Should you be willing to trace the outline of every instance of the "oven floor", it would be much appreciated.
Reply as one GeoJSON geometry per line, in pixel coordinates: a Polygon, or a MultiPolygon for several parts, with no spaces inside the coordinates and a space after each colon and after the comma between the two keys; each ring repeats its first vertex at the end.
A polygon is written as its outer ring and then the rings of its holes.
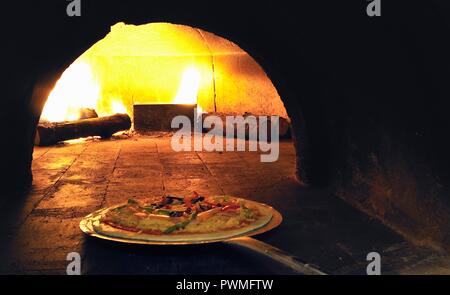
{"type": "Polygon", "coordinates": [[[289,269],[256,254],[221,243],[199,246],[173,246],[169,247],[125,245],[88,238],[77,228],[80,218],[101,207],[124,201],[131,197],[144,197],[151,194],[185,194],[194,191],[204,194],[232,194],[267,203],[277,208],[284,215],[284,222],[280,227],[257,238],[298,256],[302,261],[314,264],[327,273],[340,274],[365,274],[367,265],[366,255],[373,250],[381,254],[382,274],[450,273],[450,256],[431,249],[412,245],[377,221],[368,217],[326,191],[303,188],[294,179],[295,154],[291,141],[280,142],[280,160],[273,163],[260,163],[258,152],[185,152],[177,153],[172,151],[169,136],[134,136],[109,140],[93,140],[44,148],[36,146],[33,156],[33,171],[34,179],[32,191],[24,195],[2,198],[0,233],[0,274],[65,274],[68,262],[65,257],[71,252],[78,252],[82,256],[82,274],[290,274],[289,269]]]}

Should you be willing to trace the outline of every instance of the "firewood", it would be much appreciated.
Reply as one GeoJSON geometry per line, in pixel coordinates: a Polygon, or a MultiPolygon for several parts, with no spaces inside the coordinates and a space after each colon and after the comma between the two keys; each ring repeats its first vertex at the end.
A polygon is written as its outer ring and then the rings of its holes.
{"type": "Polygon", "coordinates": [[[131,118],[126,114],[114,114],[116,115],[74,121],[51,123],[40,123],[37,127],[35,139],[35,145],[42,146],[46,146],[55,144],[61,141],[92,136],[100,136],[104,138],[110,137],[117,132],[127,130],[131,127],[131,118]]]}

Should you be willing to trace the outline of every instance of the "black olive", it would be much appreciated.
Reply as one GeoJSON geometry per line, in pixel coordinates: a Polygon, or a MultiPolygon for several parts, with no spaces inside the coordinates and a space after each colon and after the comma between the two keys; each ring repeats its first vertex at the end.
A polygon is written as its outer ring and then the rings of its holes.
{"type": "Polygon", "coordinates": [[[206,211],[211,209],[212,207],[211,205],[205,204],[200,204],[199,207],[201,211],[206,211]]]}
{"type": "Polygon", "coordinates": [[[174,200],[181,201],[185,200],[183,198],[169,195],[168,194],[165,198],[171,199],[172,201],[174,200]]]}
{"type": "Polygon", "coordinates": [[[172,203],[173,201],[173,199],[165,197],[164,197],[162,201],[160,203],[161,206],[164,206],[172,203]]]}
{"type": "Polygon", "coordinates": [[[195,204],[195,203],[199,202],[204,201],[205,198],[203,196],[199,196],[191,200],[191,203],[195,204]]]}
{"type": "Polygon", "coordinates": [[[189,214],[193,211],[192,210],[191,208],[187,208],[185,212],[189,214]]]}
{"type": "Polygon", "coordinates": [[[168,215],[171,217],[181,217],[183,214],[183,212],[181,211],[173,211],[168,215]]]}

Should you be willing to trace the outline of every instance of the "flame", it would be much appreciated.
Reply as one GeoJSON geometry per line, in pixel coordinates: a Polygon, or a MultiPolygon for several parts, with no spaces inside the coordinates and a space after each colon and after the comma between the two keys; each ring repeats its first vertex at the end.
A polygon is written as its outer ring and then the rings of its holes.
{"type": "MultiPolygon", "coordinates": [[[[81,110],[85,108],[95,109],[99,116],[105,116],[120,113],[127,113],[127,106],[125,106],[123,98],[102,93],[100,85],[96,80],[91,67],[89,63],[79,60],[70,65],[66,70],[56,84],[54,88],[50,93],[41,115],[41,121],[58,122],[76,120],[80,118],[81,110]]],[[[177,93],[171,102],[175,104],[197,104],[197,98],[200,87],[201,77],[199,70],[192,66],[185,69],[182,73],[180,82],[177,93]]],[[[198,113],[202,112],[201,107],[198,113]]]]}
{"type": "Polygon", "coordinates": [[[183,72],[180,85],[177,93],[173,101],[174,104],[197,104],[197,99],[198,91],[200,86],[201,76],[199,71],[194,67],[189,67],[183,72]]]}
{"type": "Polygon", "coordinates": [[[111,103],[111,109],[112,113],[117,114],[125,114],[127,113],[127,109],[126,108],[122,102],[122,101],[118,100],[113,100],[111,103]]]}
{"type": "Polygon", "coordinates": [[[80,117],[80,108],[90,108],[95,109],[100,93],[100,87],[95,81],[90,67],[86,62],[76,61],[68,67],[57,82],[54,88],[51,92],[44,107],[41,117],[41,120],[53,121],[64,121],[75,120],[80,117]]]}

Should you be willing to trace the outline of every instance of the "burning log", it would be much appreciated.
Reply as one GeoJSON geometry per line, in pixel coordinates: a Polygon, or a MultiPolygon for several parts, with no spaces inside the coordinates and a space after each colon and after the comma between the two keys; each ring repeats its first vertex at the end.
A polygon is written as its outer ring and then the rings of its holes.
{"type": "Polygon", "coordinates": [[[131,118],[126,114],[118,114],[110,116],[73,121],[52,123],[40,123],[37,127],[35,141],[35,145],[42,146],[46,146],[54,144],[61,141],[91,136],[100,136],[104,138],[110,137],[117,132],[127,130],[131,127],[131,118]]]}

